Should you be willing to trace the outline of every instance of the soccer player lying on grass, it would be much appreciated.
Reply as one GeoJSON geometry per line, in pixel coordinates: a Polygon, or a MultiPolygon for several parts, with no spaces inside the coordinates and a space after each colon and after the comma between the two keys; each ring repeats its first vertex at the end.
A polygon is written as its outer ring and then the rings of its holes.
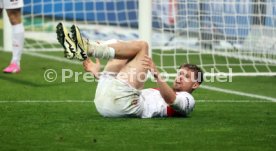
{"type": "Polygon", "coordinates": [[[63,24],[59,23],[57,27],[57,36],[60,43],[65,48],[65,57],[70,58],[76,58],[83,61],[83,65],[85,70],[92,73],[95,77],[99,78],[94,101],[97,109],[100,114],[105,117],[139,117],[144,118],[159,117],[186,116],[192,112],[195,106],[195,101],[191,93],[201,84],[203,75],[202,70],[195,65],[185,64],[180,66],[180,71],[175,80],[172,88],[163,80],[152,59],[148,57],[148,44],[144,41],[120,41],[114,40],[100,43],[94,41],[90,41],[81,35],[78,27],[74,25],[71,28],[72,35],[69,34],[63,24]],[[157,82],[158,88],[156,89],[143,89],[148,70],[152,73],[157,82]],[[100,62],[98,58],[103,59],[109,59],[103,72],[99,76],[100,68],[100,62]],[[87,57],[90,56],[97,58],[95,63],[87,57]]]}

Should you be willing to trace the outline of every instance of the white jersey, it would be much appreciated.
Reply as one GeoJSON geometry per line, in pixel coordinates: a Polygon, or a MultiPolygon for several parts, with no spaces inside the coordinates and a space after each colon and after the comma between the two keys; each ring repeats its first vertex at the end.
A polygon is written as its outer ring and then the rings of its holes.
{"type": "Polygon", "coordinates": [[[141,116],[142,118],[161,117],[182,116],[186,116],[191,112],[192,112],[195,106],[195,102],[193,96],[190,94],[186,92],[176,92],[176,99],[172,105],[170,106],[167,104],[161,95],[158,89],[145,89],[141,91],[140,97],[140,101],[143,105],[143,110],[141,116]]]}
{"type": "Polygon", "coordinates": [[[5,9],[12,9],[21,8],[25,5],[24,4],[23,0],[0,0],[0,8],[5,9]]]}

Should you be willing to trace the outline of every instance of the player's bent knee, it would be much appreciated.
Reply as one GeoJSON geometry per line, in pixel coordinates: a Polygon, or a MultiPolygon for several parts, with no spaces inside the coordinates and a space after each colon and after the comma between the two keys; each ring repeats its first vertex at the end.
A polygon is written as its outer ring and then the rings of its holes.
{"type": "Polygon", "coordinates": [[[148,42],[147,42],[143,40],[139,41],[139,42],[142,49],[141,50],[145,55],[149,55],[148,54],[149,45],[148,42]]]}

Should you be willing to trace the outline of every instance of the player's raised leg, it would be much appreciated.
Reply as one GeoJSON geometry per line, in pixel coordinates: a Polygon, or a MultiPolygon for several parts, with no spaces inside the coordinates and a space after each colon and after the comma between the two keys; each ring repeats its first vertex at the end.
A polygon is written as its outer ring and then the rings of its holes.
{"type": "Polygon", "coordinates": [[[142,63],[143,58],[144,59],[145,55],[148,55],[148,46],[147,42],[139,40],[135,41],[119,41],[115,43],[109,44],[107,46],[114,49],[115,51],[115,59],[110,59],[105,67],[104,71],[115,73],[117,73],[117,79],[119,79],[126,82],[136,89],[142,89],[146,80],[147,73],[147,69],[145,69],[142,63]]]}
{"type": "MultiPolygon", "coordinates": [[[[115,59],[110,59],[106,65],[104,69],[104,72],[109,72],[113,73],[118,74],[118,78],[119,78],[125,81],[128,81],[128,83],[134,83],[130,85],[132,85],[136,87],[137,82],[135,82],[137,78],[141,79],[143,82],[145,78],[146,77],[142,76],[146,74],[143,69],[142,66],[140,68],[141,63],[137,57],[139,57],[137,55],[142,53],[143,55],[147,55],[147,43],[143,41],[137,40],[135,41],[117,41],[112,43],[108,43],[108,47],[114,48],[115,52],[115,59]],[[125,72],[127,68],[129,71],[125,72]],[[129,67],[132,66],[131,68],[129,67]]],[[[141,58],[143,57],[142,55],[141,58]]]]}
{"type": "MultiPolygon", "coordinates": [[[[72,34],[72,38],[75,42],[77,46],[77,54],[86,54],[93,57],[107,59],[111,59],[115,58],[117,60],[109,61],[104,71],[119,72],[117,78],[124,81],[128,82],[132,86],[138,89],[142,88],[144,84],[147,72],[147,71],[142,64],[142,60],[146,54],[148,56],[148,46],[147,42],[138,40],[132,41],[118,41],[110,44],[103,42],[90,41],[90,40],[82,36],[80,31],[77,26],[73,25],[71,29],[72,34]],[[118,61],[122,59],[124,61],[118,61]]],[[[83,55],[79,55],[80,57],[83,55]]],[[[82,60],[82,58],[79,59],[82,60]]]]}
{"type": "Polygon", "coordinates": [[[135,57],[137,53],[141,50],[141,43],[138,41],[118,41],[115,43],[109,44],[95,41],[84,37],[77,26],[73,25],[71,28],[72,36],[72,38],[75,42],[77,46],[77,50],[76,57],[81,60],[84,60],[83,55],[93,56],[94,57],[104,59],[114,59],[112,58],[121,59],[131,59],[135,57]],[[115,52],[116,49],[116,54],[115,52]]]}
{"type": "MultiPolygon", "coordinates": [[[[111,43],[109,42],[102,42],[104,43],[115,50],[115,57],[114,59],[110,59],[105,66],[104,71],[106,73],[114,75],[117,75],[118,78],[129,83],[134,87],[136,88],[140,88],[145,80],[146,71],[143,68],[141,63],[142,63],[141,59],[143,59],[144,55],[147,55],[147,43],[143,41],[121,41],[113,40],[116,41],[111,43]],[[117,51],[127,59],[120,59],[116,58],[117,56],[117,51]],[[118,51],[116,50],[121,48],[126,51],[118,51]],[[132,56],[134,52],[136,53],[135,57],[132,56]],[[129,55],[130,50],[132,53],[129,55]],[[141,82],[138,81],[141,80],[141,82]]],[[[85,62],[87,61],[89,62],[87,59],[85,62]]]]}

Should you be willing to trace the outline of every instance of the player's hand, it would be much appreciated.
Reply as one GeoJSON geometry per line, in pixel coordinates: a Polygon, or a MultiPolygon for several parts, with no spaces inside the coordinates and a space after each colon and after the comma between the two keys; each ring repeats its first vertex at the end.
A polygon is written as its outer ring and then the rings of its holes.
{"type": "Polygon", "coordinates": [[[155,78],[157,78],[159,73],[154,62],[153,61],[149,56],[145,55],[143,59],[142,60],[142,64],[144,67],[144,69],[146,69],[150,71],[155,78]]]}
{"type": "Polygon", "coordinates": [[[94,62],[89,58],[87,58],[84,62],[83,60],[83,65],[84,69],[86,72],[90,72],[94,75],[96,79],[99,79],[99,74],[101,63],[100,65],[100,61],[97,57],[95,62],[94,62]]]}

